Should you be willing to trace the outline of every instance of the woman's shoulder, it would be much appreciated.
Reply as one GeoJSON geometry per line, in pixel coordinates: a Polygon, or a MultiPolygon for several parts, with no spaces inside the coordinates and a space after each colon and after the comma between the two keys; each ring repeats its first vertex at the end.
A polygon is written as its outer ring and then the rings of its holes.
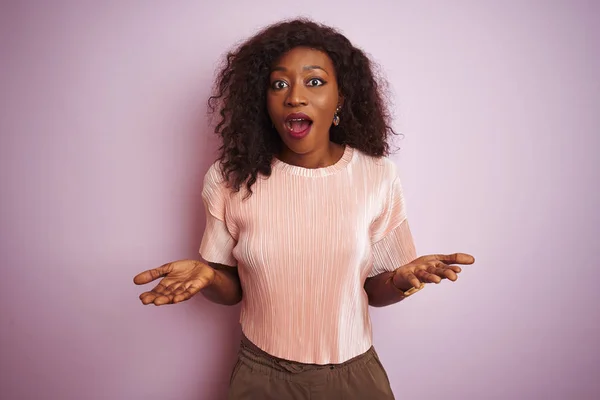
{"type": "Polygon", "coordinates": [[[204,176],[203,184],[205,189],[212,190],[226,190],[228,186],[226,181],[221,162],[218,160],[211,164],[204,176]]]}
{"type": "Polygon", "coordinates": [[[373,156],[355,148],[356,158],[356,164],[360,166],[370,173],[384,180],[394,180],[397,175],[397,167],[393,160],[386,156],[373,156]]]}

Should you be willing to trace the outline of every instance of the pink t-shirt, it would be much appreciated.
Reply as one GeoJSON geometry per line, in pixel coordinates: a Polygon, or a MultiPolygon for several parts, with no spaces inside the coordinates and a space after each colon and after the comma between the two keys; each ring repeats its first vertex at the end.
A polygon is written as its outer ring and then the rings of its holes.
{"type": "Polygon", "coordinates": [[[244,201],[244,190],[234,194],[226,185],[217,163],[213,164],[205,176],[203,196],[207,217],[206,227],[200,248],[201,255],[207,261],[237,267],[243,291],[240,321],[244,334],[261,349],[274,356],[293,361],[318,364],[341,363],[367,351],[372,344],[371,323],[368,310],[368,298],[363,286],[366,278],[398,268],[417,257],[407,220],[401,185],[394,165],[388,158],[374,158],[346,145],[342,158],[332,166],[310,169],[289,165],[275,158],[271,177],[259,177],[252,187],[253,195],[244,201]]]}

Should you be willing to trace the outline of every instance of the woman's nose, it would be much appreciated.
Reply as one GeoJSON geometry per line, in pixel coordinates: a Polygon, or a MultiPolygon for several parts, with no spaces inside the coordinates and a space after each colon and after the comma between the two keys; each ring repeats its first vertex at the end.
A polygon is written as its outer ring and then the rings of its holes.
{"type": "Polygon", "coordinates": [[[300,106],[307,105],[307,99],[304,93],[304,88],[300,85],[295,84],[290,86],[288,93],[285,100],[285,104],[290,107],[295,107],[300,106]]]}

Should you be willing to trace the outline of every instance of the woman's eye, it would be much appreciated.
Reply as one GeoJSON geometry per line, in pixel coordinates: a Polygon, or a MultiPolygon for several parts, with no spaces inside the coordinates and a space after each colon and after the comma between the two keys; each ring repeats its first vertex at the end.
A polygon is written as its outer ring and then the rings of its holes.
{"type": "Polygon", "coordinates": [[[308,81],[308,86],[320,86],[324,84],[323,80],[317,78],[313,78],[308,81]]]}
{"type": "Polygon", "coordinates": [[[287,83],[279,80],[280,81],[276,81],[272,84],[272,88],[277,90],[285,88],[287,85],[287,83]]]}

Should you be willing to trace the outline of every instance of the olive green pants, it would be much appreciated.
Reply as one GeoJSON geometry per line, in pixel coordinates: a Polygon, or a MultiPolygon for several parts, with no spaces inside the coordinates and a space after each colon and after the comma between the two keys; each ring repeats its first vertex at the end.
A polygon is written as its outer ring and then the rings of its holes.
{"type": "Polygon", "coordinates": [[[393,400],[394,398],[387,375],[373,347],[366,352],[341,364],[330,364],[326,365],[306,364],[276,358],[264,352],[244,337],[241,344],[237,362],[232,372],[228,400],[235,400],[381,400],[393,400]]]}

